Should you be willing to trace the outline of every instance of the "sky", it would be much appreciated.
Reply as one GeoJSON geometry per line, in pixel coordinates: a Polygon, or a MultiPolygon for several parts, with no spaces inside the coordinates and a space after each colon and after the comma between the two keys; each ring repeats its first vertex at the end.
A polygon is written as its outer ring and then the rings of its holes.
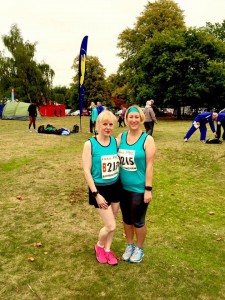
{"type": "MultiPolygon", "coordinates": [[[[82,40],[84,36],[88,35],[88,44],[87,55],[97,56],[100,62],[106,70],[106,76],[116,72],[121,61],[117,55],[119,51],[117,47],[118,39],[119,34],[128,27],[133,28],[136,21],[143,11],[145,6],[149,2],[146,0],[7,0],[1,1],[0,8],[0,37],[3,35],[8,35],[12,24],[16,24],[20,30],[24,41],[28,41],[32,43],[37,42],[35,60],[40,63],[45,62],[54,70],[55,76],[53,86],[69,86],[75,71],[71,69],[74,59],[79,53],[82,40]]],[[[225,0],[174,0],[183,11],[187,27],[196,27],[205,26],[206,22],[217,23],[222,23],[225,18],[225,0]]],[[[3,51],[5,48],[0,38],[0,51],[3,51]]]]}

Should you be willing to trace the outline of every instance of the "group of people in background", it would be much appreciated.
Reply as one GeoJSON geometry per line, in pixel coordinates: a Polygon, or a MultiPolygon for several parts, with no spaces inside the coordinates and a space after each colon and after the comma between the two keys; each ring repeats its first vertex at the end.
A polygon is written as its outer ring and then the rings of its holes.
{"type": "MultiPolygon", "coordinates": [[[[154,124],[157,123],[156,114],[158,110],[158,109],[154,103],[153,99],[146,101],[146,105],[143,111],[145,116],[144,125],[146,133],[151,136],[153,135],[154,124]]],[[[91,104],[89,108],[90,114],[90,133],[95,133],[95,129],[96,121],[98,116],[104,109],[104,108],[99,100],[96,106],[94,102],[91,102],[91,104]]],[[[118,121],[119,127],[126,127],[125,118],[125,116],[127,109],[124,105],[121,105],[121,112],[118,116],[118,121]]]]}
{"type": "Polygon", "coordinates": [[[206,142],[207,127],[206,126],[207,122],[210,126],[211,130],[214,134],[215,138],[220,139],[221,135],[221,125],[224,131],[223,132],[222,139],[225,140],[225,112],[223,111],[218,113],[214,112],[205,112],[198,114],[195,118],[192,123],[192,125],[184,137],[184,142],[187,142],[194,132],[198,129],[200,130],[200,141],[202,142],[206,142]],[[216,122],[216,129],[215,127],[214,122],[216,122]]]}
{"type": "Polygon", "coordinates": [[[97,242],[94,247],[96,258],[99,263],[113,265],[118,265],[118,260],[115,254],[111,251],[111,247],[116,226],[116,216],[120,206],[122,214],[125,234],[126,234],[127,244],[126,248],[122,256],[122,260],[134,263],[140,263],[144,255],[144,251],[143,247],[146,236],[146,229],[145,218],[148,206],[152,198],[152,189],[153,165],[156,149],[154,140],[149,134],[142,132],[142,125],[146,119],[143,110],[139,107],[135,105],[128,108],[125,113],[124,121],[128,129],[116,138],[111,135],[116,122],[116,118],[114,114],[108,110],[105,110],[99,114],[96,123],[96,127],[98,134],[85,142],[82,156],[84,175],[89,188],[89,204],[94,206],[103,222],[103,226],[100,230],[97,242]]]}

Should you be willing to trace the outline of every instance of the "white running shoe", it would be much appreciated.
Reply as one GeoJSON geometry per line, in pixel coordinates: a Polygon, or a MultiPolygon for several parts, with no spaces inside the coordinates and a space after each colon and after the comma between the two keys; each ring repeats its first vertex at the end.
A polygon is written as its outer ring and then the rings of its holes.
{"type": "Polygon", "coordinates": [[[123,255],[122,256],[122,260],[127,261],[129,261],[131,256],[132,256],[133,253],[135,249],[135,245],[133,244],[129,244],[126,249],[123,255]]]}

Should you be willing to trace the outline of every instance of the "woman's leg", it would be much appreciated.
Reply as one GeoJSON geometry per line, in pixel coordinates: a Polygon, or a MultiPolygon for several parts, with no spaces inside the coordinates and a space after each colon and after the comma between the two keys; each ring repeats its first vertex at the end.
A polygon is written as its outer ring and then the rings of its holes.
{"type": "Polygon", "coordinates": [[[94,121],[92,122],[93,130],[94,134],[96,134],[96,121],[94,121]]]}
{"type": "Polygon", "coordinates": [[[127,241],[127,244],[134,244],[134,227],[133,225],[129,225],[125,223],[124,224],[124,229],[127,241]]]}
{"type": "Polygon", "coordinates": [[[113,234],[115,230],[116,226],[115,216],[114,215],[113,210],[111,204],[106,210],[97,208],[99,214],[104,224],[104,227],[102,227],[99,233],[99,237],[98,242],[99,246],[103,246],[108,250],[110,249],[112,242],[113,234]]]}
{"type": "MultiPolygon", "coordinates": [[[[110,232],[109,233],[106,240],[105,245],[105,250],[110,250],[110,249],[113,239],[115,229],[114,231],[110,232]]],[[[119,203],[111,203],[112,210],[115,220],[119,209],[119,203]]]]}
{"type": "Polygon", "coordinates": [[[93,124],[91,119],[90,117],[89,124],[90,133],[93,133],[93,124]]]}
{"type": "Polygon", "coordinates": [[[137,239],[136,246],[140,248],[142,248],[143,247],[146,236],[146,225],[142,226],[144,227],[139,228],[135,228],[136,237],[137,239]]]}
{"type": "Polygon", "coordinates": [[[29,130],[31,128],[32,122],[32,118],[33,117],[29,116],[29,130]]]}
{"type": "Polygon", "coordinates": [[[33,117],[32,122],[33,120],[33,128],[36,129],[36,117],[33,117]]]}

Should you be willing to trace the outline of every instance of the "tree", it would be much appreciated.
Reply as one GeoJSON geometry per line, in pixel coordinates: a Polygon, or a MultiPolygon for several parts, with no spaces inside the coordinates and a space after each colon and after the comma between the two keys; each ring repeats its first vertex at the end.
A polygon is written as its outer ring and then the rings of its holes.
{"type": "MultiPolygon", "coordinates": [[[[107,106],[110,105],[111,107],[110,94],[106,80],[105,75],[105,70],[104,68],[97,57],[93,56],[87,56],[86,62],[85,85],[85,89],[84,104],[86,108],[89,106],[90,102],[95,101],[93,102],[101,101],[105,103],[103,104],[107,106]]],[[[78,56],[74,59],[74,63],[72,67],[75,71],[76,74],[73,79],[74,83],[73,88],[76,89],[75,93],[76,103],[76,107],[79,107],[78,98],[78,78],[79,58],[78,56]]]]}
{"type": "Polygon", "coordinates": [[[148,41],[149,40],[154,37],[155,34],[163,32],[164,30],[177,29],[184,29],[185,27],[183,13],[182,11],[174,1],[170,0],[159,0],[152,3],[148,2],[148,3],[145,7],[145,9],[141,15],[138,19],[133,29],[126,28],[119,36],[118,46],[121,50],[119,54],[123,61],[119,68],[119,72],[121,72],[126,79],[126,82],[129,86],[130,91],[132,91],[129,98],[133,98],[133,101],[137,101],[136,97],[137,93],[137,78],[139,78],[138,70],[139,64],[138,54],[148,41]]]}
{"type": "Polygon", "coordinates": [[[67,108],[72,108],[70,107],[71,103],[70,98],[68,90],[70,90],[65,86],[57,86],[52,89],[52,97],[56,103],[64,104],[67,108]]]}
{"type": "Polygon", "coordinates": [[[143,12],[132,29],[127,28],[120,34],[118,46],[121,50],[119,54],[123,61],[119,68],[119,76],[125,77],[124,86],[128,86],[131,100],[140,105],[144,105],[147,99],[152,98],[157,100],[157,105],[163,107],[171,106],[179,110],[180,106],[190,105],[194,108],[201,107],[207,107],[212,108],[215,104],[219,107],[224,99],[224,47],[223,41],[225,24],[213,26],[208,25],[207,28],[193,28],[188,29],[185,27],[183,13],[175,2],[171,0],[159,0],[152,3],[148,2],[143,12]]]}
{"type": "Polygon", "coordinates": [[[161,106],[171,106],[177,109],[181,106],[189,105],[194,108],[203,107],[213,108],[215,104],[220,105],[224,98],[225,87],[224,78],[225,66],[224,62],[225,56],[225,44],[205,31],[196,29],[189,29],[183,30],[166,31],[157,34],[145,44],[138,56],[139,62],[138,77],[136,80],[137,84],[137,98],[140,101],[151,94],[161,106]]]}
{"type": "Polygon", "coordinates": [[[206,23],[206,27],[205,29],[211,34],[222,41],[225,42],[225,20],[221,23],[223,24],[217,23],[213,24],[209,22],[206,23]]]}
{"type": "Polygon", "coordinates": [[[130,104],[130,98],[131,90],[126,82],[125,77],[123,74],[118,72],[117,74],[111,74],[106,80],[111,94],[111,98],[113,102],[114,102],[116,107],[119,106],[115,103],[114,99],[121,99],[124,101],[121,104],[125,103],[130,104]]]}
{"type": "Polygon", "coordinates": [[[28,102],[34,99],[38,101],[44,93],[46,98],[49,98],[51,94],[52,82],[54,76],[54,72],[47,63],[42,63],[38,64],[34,59],[34,55],[36,50],[36,43],[31,43],[28,41],[24,42],[20,31],[18,27],[14,24],[11,28],[9,35],[4,35],[2,39],[5,46],[11,54],[10,58],[4,56],[4,53],[1,53],[0,60],[0,69],[2,72],[0,76],[0,82],[2,90],[6,91],[13,86],[15,89],[16,97],[23,101],[28,102]]]}

